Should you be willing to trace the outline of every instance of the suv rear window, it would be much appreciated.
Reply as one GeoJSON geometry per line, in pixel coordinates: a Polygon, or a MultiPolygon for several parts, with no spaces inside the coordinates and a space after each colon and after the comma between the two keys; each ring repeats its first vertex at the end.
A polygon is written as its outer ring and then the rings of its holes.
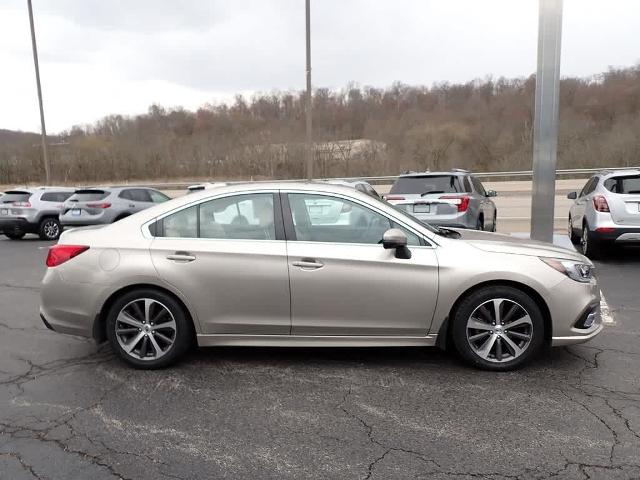
{"type": "Polygon", "coordinates": [[[439,193],[461,193],[465,191],[462,186],[459,177],[455,175],[430,175],[428,176],[415,176],[399,177],[393,185],[390,191],[391,194],[416,194],[439,193]]]}
{"type": "Polygon", "coordinates": [[[613,193],[624,194],[640,194],[640,175],[632,175],[630,176],[624,176],[608,178],[604,183],[605,188],[613,193]]]}
{"type": "Polygon", "coordinates": [[[81,202],[94,201],[101,200],[107,197],[110,193],[103,190],[95,189],[90,189],[92,190],[86,189],[88,190],[80,190],[76,191],[72,198],[74,200],[81,202]]]}
{"type": "Polygon", "coordinates": [[[63,202],[67,200],[72,194],[72,192],[47,192],[43,193],[40,199],[45,202],[63,202]]]}
{"type": "Polygon", "coordinates": [[[3,203],[8,204],[16,202],[27,202],[33,193],[21,191],[7,191],[4,196],[0,197],[0,202],[3,203]]]}

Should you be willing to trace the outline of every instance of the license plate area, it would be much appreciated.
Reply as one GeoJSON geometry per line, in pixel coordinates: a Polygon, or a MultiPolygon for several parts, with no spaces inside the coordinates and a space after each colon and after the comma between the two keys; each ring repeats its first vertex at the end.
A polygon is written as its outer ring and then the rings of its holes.
{"type": "Polygon", "coordinates": [[[431,204],[422,203],[420,204],[414,204],[413,208],[413,212],[416,213],[430,213],[431,208],[431,204]]]}
{"type": "Polygon", "coordinates": [[[81,214],[81,210],[76,208],[71,210],[71,214],[74,216],[80,216],[81,214]]]}

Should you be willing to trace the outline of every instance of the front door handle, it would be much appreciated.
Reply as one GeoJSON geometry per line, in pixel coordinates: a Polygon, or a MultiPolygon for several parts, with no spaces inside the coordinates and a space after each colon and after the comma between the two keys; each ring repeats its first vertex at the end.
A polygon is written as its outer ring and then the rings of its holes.
{"type": "Polygon", "coordinates": [[[167,259],[172,261],[179,262],[187,263],[196,260],[195,256],[187,252],[175,252],[174,254],[170,254],[166,256],[167,259]]]}
{"type": "Polygon", "coordinates": [[[313,270],[323,268],[324,264],[314,259],[305,258],[300,261],[296,261],[291,264],[294,266],[299,267],[304,270],[313,270]]]}

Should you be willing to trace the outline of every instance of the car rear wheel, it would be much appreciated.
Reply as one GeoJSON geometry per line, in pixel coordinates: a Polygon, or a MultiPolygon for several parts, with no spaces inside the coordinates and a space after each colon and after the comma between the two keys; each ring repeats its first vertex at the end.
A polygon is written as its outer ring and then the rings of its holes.
{"type": "Polygon", "coordinates": [[[57,240],[59,237],[62,229],[59,220],[51,217],[52,218],[46,218],[41,221],[38,230],[39,237],[43,240],[57,240]]]}
{"type": "Polygon", "coordinates": [[[507,286],[490,286],[478,290],[472,293],[459,304],[452,317],[453,325],[452,332],[454,345],[463,359],[473,366],[487,370],[502,371],[519,368],[531,359],[542,347],[544,340],[544,323],[541,310],[533,299],[521,290],[507,286]]]}
{"type": "Polygon", "coordinates": [[[583,227],[582,235],[580,239],[580,245],[581,253],[591,259],[596,259],[600,257],[602,253],[602,245],[600,241],[596,239],[593,233],[589,229],[586,223],[583,227]]]}
{"type": "Polygon", "coordinates": [[[484,229],[484,220],[482,216],[479,216],[477,221],[476,230],[483,231],[484,229]]]}
{"type": "Polygon", "coordinates": [[[494,213],[493,219],[491,232],[496,232],[497,230],[497,213],[494,213]]]}
{"type": "Polygon", "coordinates": [[[153,369],[165,367],[177,361],[190,347],[193,341],[193,327],[183,308],[172,296],[158,290],[142,289],[126,293],[113,304],[107,316],[107,337],[112,347],[119,357],[132,366],[142,369],[153,369]]]}
{"type": "Polygon", "coordinates": [[[11,230],[9,231],[4,231],[4,235],[10,239],[13,240],[18,240],[22,239],[25,235],[25,233],[21,231],[17,230],[11,230]]]}

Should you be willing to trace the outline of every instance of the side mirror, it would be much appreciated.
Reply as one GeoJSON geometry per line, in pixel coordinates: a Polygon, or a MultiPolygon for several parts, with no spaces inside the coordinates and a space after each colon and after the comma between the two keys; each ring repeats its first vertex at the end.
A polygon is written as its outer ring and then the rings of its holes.
{"type": "Polygon", "coordinates": [[[570,192],[567,196],[567,198],[573,200],[577,199],[577,192],[573,191],[574,192],[570,192]]]}
{"type": "Polygon", "coordinates": [[[399,229],[393,228],[384,232],[382,242],[384,249],[395,249],[396,253],[395,254],[396,258],[405,259],[411,258],[411,253],[407,246],[407,236],[399,229]]]}
{"type": "Polygon", "coordinates": [[[498,196],[498,193],[494,190],[490,190],[488,191],[487,192],[487,197],[494,197],[498,196]]]}

